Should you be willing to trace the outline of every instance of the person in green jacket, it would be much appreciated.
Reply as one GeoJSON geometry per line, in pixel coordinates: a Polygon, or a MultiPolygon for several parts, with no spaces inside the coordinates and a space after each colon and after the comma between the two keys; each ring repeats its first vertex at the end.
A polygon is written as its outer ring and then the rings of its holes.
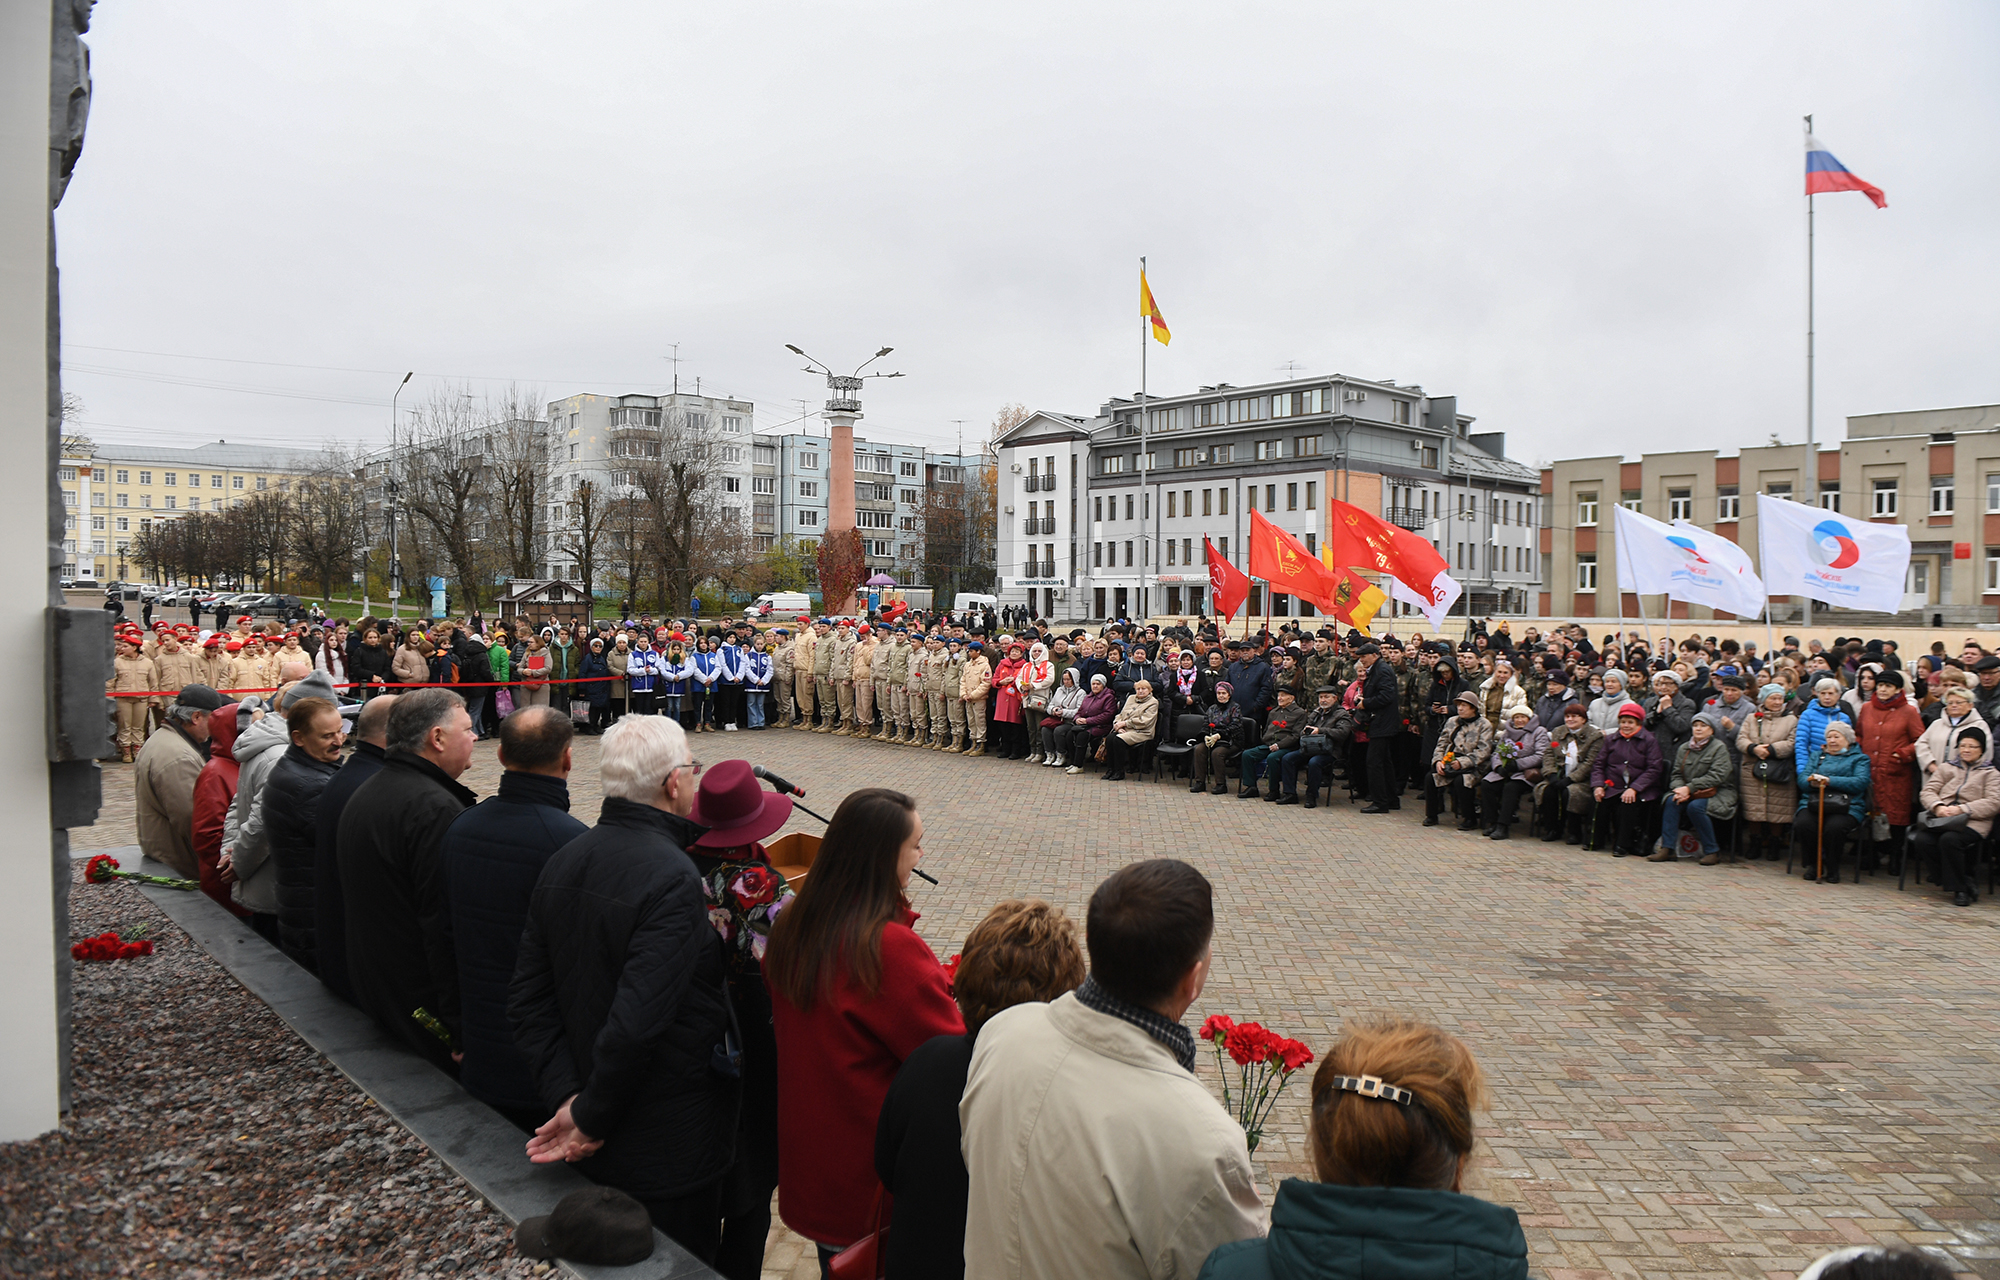
{"type": "Polygon", "coordinates": [[[503,630],[496,630],[488,648],[491,679],[501,685],[510,685],[512,680],[511,672],[512,665],[507,633],[503,630]]]}
{"type": "Polygon", "coordinates": [[[1474,1145],[1473,1111],[1485,1107],[1483,1075],[1464,1042],[1434,1026],[1397,1017],[1348,1024],[1313,1077],[1308,1142],[1319,1181],[1286,1178],[1276,1193],[1268,1237],[1224,1243],[1209,1255],[1198,1280],[1324,1280],[1361,1275],[1373,1280],[1523,1280],[1528,1276],[1526,1241],[1515,1211],[1461,1193],[1464,1171],[1474,1145]]]}

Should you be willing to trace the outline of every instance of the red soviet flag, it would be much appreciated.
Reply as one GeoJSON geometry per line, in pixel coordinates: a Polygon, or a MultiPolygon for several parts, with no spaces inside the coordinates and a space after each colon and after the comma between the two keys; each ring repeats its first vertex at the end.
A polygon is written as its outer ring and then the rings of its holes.
{"type": "Polygon", "coordinates": [[[1230,621],[1246,600],[1249,587],[1249,578],[1220,555],[1212,541],[1205,537],[1204,545],[1214,609],[1230,621]]]}
{"type": "Polygon", "coordinates": [[[1461,593],[1461,585],[1449,574],[1447,562],[1426,538],[1389,524],[1380,518],[1346,502],[1331,500],[1331,549],[1333,564],[1370,576],[1386,573],[1395,580],[1391,595],[1419,607],[1434,626],[1442,626],[1444,617],[1461,593]]]}
{"type": "Polygon", "coordinates": [[[1297,596],[1313,603],[1323,611],[1333,611],[1340,576],[1326,566],[1292,535],[1274,525],[1253,509],[1250,513],[1251,523],[1249,576],[1264,579],[1274,591],[1297,596]]]}

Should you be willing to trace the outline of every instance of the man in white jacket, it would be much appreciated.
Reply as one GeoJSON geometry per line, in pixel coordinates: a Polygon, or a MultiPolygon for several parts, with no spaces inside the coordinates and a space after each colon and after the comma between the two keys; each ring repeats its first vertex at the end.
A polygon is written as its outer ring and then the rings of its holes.
{"type": "Polygon", "coordinates": [[[1117,1277],[1147,1280],[1194,1276],[1219,1244],[1265,1234],[1268,1217],[1255,1189],[1244,1133],[1192,1074],[1196,1042],[1179,1020],[1201,992],[1209,969],[1213,918],[1211,886],[1196,869],[1176,860],[1155,859],[1129,865],[1100,885],[1090,902],[1086,934],[1092,971],[1084,986],[1050,1004],[1020,1004],[994,1017],[981,1029],[960,1106],[962,1149],[970,1179],[965,1255],[967,1280],[1052,1280],[1117,1277]]]}

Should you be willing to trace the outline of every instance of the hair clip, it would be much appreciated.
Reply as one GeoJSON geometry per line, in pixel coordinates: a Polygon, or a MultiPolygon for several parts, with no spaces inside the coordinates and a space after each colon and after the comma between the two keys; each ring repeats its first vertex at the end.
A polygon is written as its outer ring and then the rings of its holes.
{"type": "Polygon", "coordinates": [[[1414,1092],[1388,1084],[1376,1076],[1365,1075],[1360,1077],[1344,1076],[1335,1076],[1332,1083],[1336,1090],[1353,1092],[1362,1096],[1383,1099],[1407,1106],[1415,1100],[1414,1092]]]}

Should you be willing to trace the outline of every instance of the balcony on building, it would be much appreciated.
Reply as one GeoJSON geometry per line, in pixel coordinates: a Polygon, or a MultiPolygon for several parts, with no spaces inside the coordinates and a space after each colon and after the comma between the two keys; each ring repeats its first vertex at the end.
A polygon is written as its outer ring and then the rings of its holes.
{"type": "Polygon", "coordinates": [[[1384,510],[1384,519],[1402,529],[1415,532],[1421,532],[1427,527],[1430,518],[1422,507],[1392,506],[1384,510]]]}
{"type": "Polygon", "coordinates": [[[1050,516],[1030,517],[1024,520],[1024,536],[1053,535],[1055,531],[1055,517],[1050,516]]]}

